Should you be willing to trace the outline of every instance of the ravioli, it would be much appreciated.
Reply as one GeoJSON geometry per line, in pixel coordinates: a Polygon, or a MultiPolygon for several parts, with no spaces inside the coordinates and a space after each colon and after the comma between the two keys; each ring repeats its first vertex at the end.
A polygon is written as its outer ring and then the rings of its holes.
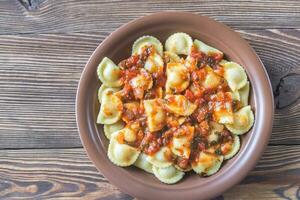
{"type": "Polygon", "coordinates": [[[149,162],[153,165],[157,167],[168,167],[172,165],[172,154],[171,150],[167,147],[161,147],[159,151],[152,155],[148,155],[147,160],[149,162]]]}
{"type": "Polygon", "coordinates": [[[195,172],[204,176],[209,176],[217,172],[220,168],[224,158],[225,157],[214,154],[202,152],[200,152],[195,162],[192,163],[192,167],[195,172]]]}
{"type": "Polygon", "coordinates": [[[190,164],[187,168],[184,169],[177,165],[174,165],[175,168],[180,171],[184,172],[188,172],[192,170],[192,168],[190,164]]]}
{"type": "Polygon", "coordinates": [[[117,60],[118,66],[107,57],[103,58],[97,69],[97,74],[102,84],[98,91],[98,98],[101,107],[96,122],[103,124],[105,136],[109,139],[109,143],[107,155],[111,162],[116,165],[122,167],[133,165],[153,175],[162,183],[173,184],[181,180],[185,173],[192,170],[203,177],[213,175],[221,168],[223,161],[230,159],[238,153],[241,145],[240,135],[249,131],[254,123],[254,115],[248,103],[250,86],[246,72],[243,67],[236,63],[223,59],[224,55],[220,50],[210,46],[199,40],[193,40],[188,34],[179,32],[170,35],[164,44],[165,50],[159,40],[152,36],[142,36],[135,41],[132,47],[132,55],[122,60],[117,60]]]}
{"type": "Polygon", "coordinates": [[[141,54],[142,52],[143,47],[152,45],[155,49],[158,54],[162,56],[163,54],[163,47],[160,41],[156,38],[152,36],[143,36],[139,38],[134,42],[134,43],[132,47],[132,54],[141,54]]]}
{"type": "Polygon", "coordinates": [[[98,100],[101,104],[102,101],[102,98],[103,94],[108,92],[111,91],[109,92],[114,93],[120,91],[121,89],[120,87],[116,87],[114,88],[108,87],[103,84],[102,84],[99,89],[98,92],[98,100]]]}
{"type": "Polygon", "coordinates": [[[162,129],[165,126],[166,122],[166,118],[165,111],[163,108],[162,103],[160,99],[154,99],[152,100],[144,100],[143,102],[147,119],[147,124],[150,132],[158,131],[162,129]]]}
{"type": "Polygon", "coordinates": [[[106,124],[112,124],[118,122],[121,117],[123,106],[122,102],[118,97],[111,93],[107,93],[102,96],[102,101],[99,114],[98,115],[97,119],[97,123],[106,124]]]}
{"type": "Polygon", "coordinates": [[[144,65],[144,67],[148,72],[152,73],[161,72],[163,71],[164,63],[163,59],[158,53],[154,53],[154,54],[149,56],[144,65]]]}
{"type": "Polygon", "coordinates": [[[118,121],[118,122],[111,124],[104,124],[104,129],[105,137],[106,135],[107,139],[110,139],[112,134],[115,132],[120,130],[124,128],[125,127],[125,123],[121,120],[118,121]]]}
{"type": "Polygon", "coordinates": [[[174,155],[187,159],[190,157],[191,147],[192,140],[194,136],[194,132],[195,128],[189,125],[182,125],[181,127],[176,130],[175,135],[171,143],[171,150],[174,155]]]}
{"type": "Polygon", "coordinates": [[[234,114],[234,123],[232,124],[226,124],[226,128],[232,132],[233,134],[240,135],[245,133],[248,132],[253,125],[254,121],[254,116],[250,106],[247,106],[242,108],[235,113],[234,114]]]}
{"type": "Polygon", "coordinates": [[[168,94],[179,93],[186,89],[189,85],[190,79],[190,75],[187,69],[183,64],[179,63],[168,63],[167,66],[167,74],[166,89],[166,93],[168,94]]]}
{"type": "Polygon", "coordinates": [[[122,138],[122,142],[126,142],[131,143],[135,142],[137,139],[137,135],[140,129],[140,127],[139,122],[132,122],[134,123],[130,123],[126,125],[126,127],[119,131],[119,135],[123,134],[122,135],[122,137],[118,138],[121,140],[122,138]]]}
{"type": "Polygon", "coordinates": [[[220,137],[220,133],[223,131],[224,127],[223,125],[217,123],[212,121],[209,125],[210,125],[210,132],[208,138],[208,142],[212,143],[213,141],[216,142],[218,141],[220,137]]]}
{"type": "Polygon", "coordinates": [[[230,124],[234,123],[234,117],[232,104],[233,100],[233,94],[230,92],[222,93],[220,92],[216,94],[216,99],[217,99],[214,103],[214,109],[213,116],[216,122],[223,124],[230,124]]]}
{"type": "Polygon", "coordinates": [[[154,166],[149,162],[147,160],[147,155],[144,153],[140,153],[138,158],[135,162],[134,165],[139,168],[149,173],[153,174],[152,166],[154,166]]]}
{"type": "Polygon", "coordinates": [[[234,100],[241,101],[241,96],[239,91],[235,91],[233,92],[232,93],[232,99],[234,100]]]}
{"type": "Polygon", "coordinates": [[[222,52],[219,50],[215,48],[210,46],[199,40],[195,39],[194,41],[194,45],[196,46],[198,50],[206,54],[207,55],[220,55],[220,57],[223,57],[223,52],[222,52]]]}
{"type": "Polygon", "coordinates": [[[246,85],[247,83],[247,76],[244,69],[238,64],[234,62],[225,62],[227,63],[223,64],[224,70],[224,77],[228,83],[229,86],[232,91],[236,91],[240,89],[246,85]]]}
{"type": "Polygon", "coordinates": [[[235,135],[234,136],[233,141],[229,141],[225,143],[222,143],[221,146],[221,151],[224,156],[224,159],[227,160],[231,158],[236,155],[240,148],[240,140],[239,136],[235,135]]]}
{"type": "Polygon", "coordinates": [[[186,58],[184,63],[187,68],[191,71],[195,70],[196,68],[197,70],[197,61],[194,57],[193,59],[190,55],[188,56],[186,57],[188,58],[186,58]]]}
{"type": "Polygon", "coordinates": [[[137,118],[138,116],[139,111],[141,107],[140,108],[140,103],[137,101],[132,101],[134,102],[130,102],[123,104],[122,120],[127,123],[128,123],[133,120],[137,118]]]}
{"type": "Polygon", "coordinates": [[[169,127],[179,127],[181,125],[186,121],[187,117],[181,116],[176,116],[173,114],[169,114],[166,116],[166,120],[169,127]]]}
{"type": "Polygon", "coordinates": [[[214,112],[214,117],[217,121],[218,123],[225,124],[230,124],[234,123],[234,116],[232,111],[225,109],[221,109],[214,112]]]}
{"type": "Polygon", "coordinates": [[[132,79],[131,78],[130,84],[133,90],[134,96],[138,99],[142,99],[144,95],[145,91],[151,89],[153,85],[153,81],[151,75],[149,74],[145,71],[141,71],[141,73],[132,79]]]}
{"type": "Polygon", "coordinates": [[[165,98],[165,105],[168,110],[172,113],[182,116],[188,116],[190,115],[196,110],[197,106],[186,99],[186,97],[182,95],[166,95],[165,98]]]}
{"type": "Polygon", "coordinates": [[[222,66],[228,62],[230,61],[223,59],[218,63],[218,64],[222,66]]]}
{"type": "Polygon", "coordinates": [[[164,54],[163,59],[164,57],[164,62],[167,63],[176,63],[180,62],[180,57],[176,54],[172,52],[168,51],[165,51],[164,54]]]}
{"type": "Polygon", "coordinates": [[[170,166],[165,168],[161,168],[154,166],[153,165],[153,170],[155,177],[156,177],[162,182],[168,184],[172,184],[176,183],[182,179],[185,173],[178,170],[173,166],[170,166]]]}
{"type": "Polygon", "coordinates": [[[250,85],[248,81],[245,86],[238,90],[238,92],[240,97],[239,101],[240,100],[241,107],[247,106],[248,105],[248,101],[249,97],[250,85]]]}
{"type": "Polygon", "coordinates": [[[219,84],[220,86],[221,81],[221,77],[215,73],[211,67],[207,66],[205,68],[206,74],[205,78],[202,84],[204,88],[208,89],[212,89],[216,88],[219,84]]]}
{"type": "Polygon", "coordinates": [[[192,39],[188,34],[184,33],[180,32],[182,33],[175,33],[168,37],[165,43],[165,49],[176,54],[184,55],[188,55],[193,44],[193,40],[192,39]]]}
{"type": "Polygon", "coordinates": [[[102,83],[108,87],[119,87],[123,85],[121,78],[121,72],[120,68],[116,65],[115,65],[113,61],[106,57],[102,59],[102,60],[98,67],[97,72],[99,78],[102,83]]]}
{"type": "Polygon", "coordinates": [[[112,163],[113,162],[115,165],[119,166],[124,167],[132,165],[137,159],[140,153],[140,151],[136,148],[130,146],[126,144],[122,144],[118,142],[117,138],[120,132],[115,132],[111,137],[111,138],[108,149],[108,157],[112,163]]]}

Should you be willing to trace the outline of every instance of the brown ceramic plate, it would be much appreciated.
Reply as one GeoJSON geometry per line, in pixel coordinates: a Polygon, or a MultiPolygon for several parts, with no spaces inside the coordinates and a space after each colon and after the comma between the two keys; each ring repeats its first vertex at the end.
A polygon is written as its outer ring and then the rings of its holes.
{"type": "Polygon", "coordinates": [[[92,55],[84,69],[78,87],[76,103],[76,109],[77,123],[81,139],[85,149],[89,157],[95,165],[108,180],[124,192],[140,199],[164,199],[169,198],[173,200],[178,199],[208,199],[219,195],[243,179],[247,174],[255,165],[266,147],[271,132],[273,119],[273,97],[269,79],[264,67],[257,55],[244,39],[228,27],[209,18],[189,13],[179,12],[163,12],[147,16],[133,21],[121,27],[107,37],[98,47],[92,55]],[[152,175],[133,167],[124,168],[118,167],[111,163],[107,156],[108,141],[103,134],[103,127],[96,124],[96,120],[99,108],[99,104],[97,100],[97,91],[100,85],[100,82],[97,77],[96,69],[103,57],[107,56],[117,63],[121,60],[130,56],[131,48],[134,41],[139,37],[145,35],[152,35],[158,38],[163,43],[169,35],[176,32],[185,32],[192,36],[192,38],[201,40],[225,53],[227,59],[234,61],[242,65],[246,70],[251,83],[251,87],[250,102],[255,114],[255,122],[252,130],[243,136],[241,148],[238,154],[231,160],[224,162],[219,172],[212,176],[204,178],[194,173],[187,174],[179,183],[172,185],[167,185],[162,183],[152,175]]]}

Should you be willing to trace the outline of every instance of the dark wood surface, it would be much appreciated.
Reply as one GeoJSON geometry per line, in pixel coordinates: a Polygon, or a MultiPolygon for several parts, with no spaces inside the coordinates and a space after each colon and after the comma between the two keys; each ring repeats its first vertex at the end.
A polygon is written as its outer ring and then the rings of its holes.
{"type": "Polygon", "coordinates": [[[75,112],[75,98],[78,80],[86,62],[95,48],[109,33],[128,21],[157,11],[172,10],[190,11],[211,17],[232,27],[246,39],[256,51],[266,67],[272,83],[276,105],[276,111],[272,136],[267,150],[255,169],[241,183],[222,195],[219,199],[300,199],[300,55],[300,1],[229,1],[143,1],[93,1],[65,0],[61,1],[17,0],[0,0],[0,199],[132,199],[132,197],[122,193],[108,182],[95,168],[88,159],[82,147],[76,127],[75,112]]]}
{"type": "MultiPolygon", "coordinates": [[[[13,197],[28,197],[38,199],[43,199],[50,198],[57,199],[61,198],[78,199],[82,198],[89,199],[131,199],[133,198],[122,193],[108,182],[95,168],[87,158],[83,148],[73,148],[71,149],[45,149],[23,150],[4,150],[0,151],[1,161],[0,170],[1,182],[1,198],[6,199],[13,197]]],[[[300,197],[299,189],[300,145],[289,146],[285,145],[279,146],[270,146],[267,150],[257,166],[240,184],[234,187],[223,195],[222,198],[235,200],[244,199],[250,200],[257,199],[271,199],[286,198],[295,199],[300,197]]]]}

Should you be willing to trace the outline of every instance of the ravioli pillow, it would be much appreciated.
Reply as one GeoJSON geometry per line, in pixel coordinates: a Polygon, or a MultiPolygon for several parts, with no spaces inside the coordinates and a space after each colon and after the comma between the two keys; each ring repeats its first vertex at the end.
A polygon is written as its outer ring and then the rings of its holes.
{"type": "Polygon", "coordinates": [[[197,106],[188,100],[185,96],[181,95],[166,95],[165,98],[165,105],[166,107],[170,112],[180,116],[188,116],[190,115],[196,110],[197,106]]]}
{"type": "Polygon", "coordinates": [[[140,153],[140,151],[136,148],[130,146],[126,144],[123,144],[119,143],[118,138],[120,131],[118,131],[111,136],[111,138],[108,149],[108,157],[115,165],[123,167],[132,165],[137,159],[140,153]]]}
{"type": "Polygon", "coordinates": [[[180,32],[181,33],[175,33],[168,37],[165,43],[165,47],[167,51],[172,52],[176,54],[184,55],[188,55],[190,51],[193,44],[193,40],[192,39],[188,34],[180,32]]]}
{"type": "Polygon", "coordinates": [[[149,162],[153,165],[157,167],[164,168],[164,167],[168,167],[172,165],[172,154],[171,150],[167,147],[163,147],[158,151],[152,155],[148,155],[147,160],[149,162]]]}
{"type": "Polygon", "coordinates": [[[121,75],[121,71],[119,67],[111,60],[109,58],[105,57],[106,58],[103,58],[98,67],[97,72],[98,76],[100,80],[105,86],[110,87],[118,87],[122,86],[121,75]]]}
{"type": "Polygon", "coordinates": [[[244,69],[238,64],[234,62],[225,62],[227,63],[223,64],[224,70],[224,77],[227,81],[229,86],[232,91],[236,91],[240,89],[246,85],[247,83],[247,76],[244,69]]]}
{"type": "Polygon", "coordinates": [[[226,124],[226,128],[232,132],[232,133],[237,135],[241,135],[249,131],[252,126],[253,126],[254,122],[254,116],[250,106],[247,106],[242,108],[235,113],[234,114],[234,123],[232,124],[226,124]]]}
{"type": "Polygon", "coordinates": [[[156,38],[152,36],[143,36],[139,38],[134,42],[134,43],[132,47],[132,54],[141,54],[144,47],[152,45],[155,49],[158,54],[162,56],[163,54],[163,47],[160,41],[156,38]]]}
{"type": "Polygon", "coordinates": [[[157,178],[162,182],[168,184],[173,184],[177,182],[183,178],[184,174],[185,173],[178,170],[173,166],[170,166],[165,168],[161,168],[154,166],[153,167],[153,171],[156,178],[157,178]]]}
{"type": "Polygon", "coordinates": [[[123,104],[121,100],[115,95],[111,93],[107,93],[102,96],[102,101],[97,119],[97,123],[104,124],[113,124],[120,120],[123,108],[123,104]]]}
{"type": "Polygon", "coordinates": [[[204,152],[200,152],[196,161],[192,163],[192,167],[195,172],[204,176],[209,176],[216,173],[219,170],[224,159],[224,157],[220,155],[217,155],[209,153],[204,152]]]}
{"type": "Polygon", "coordinates": [[[167,74],[166,89],[166,93],[168,94],[179,93],[183,91],[189,86],[190,82],[190,75],[187,69],[183,64],[179,63],[168,63],[166,72],[167,74]]]}

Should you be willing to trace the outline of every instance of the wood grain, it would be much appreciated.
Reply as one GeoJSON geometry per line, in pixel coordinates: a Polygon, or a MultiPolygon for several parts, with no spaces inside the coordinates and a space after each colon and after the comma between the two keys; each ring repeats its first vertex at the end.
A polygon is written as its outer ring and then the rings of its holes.
{"type": "Polygon", "coordinates": [[[107,181],[95,168],[82,149],[75,122],[75,98],[78,81],[84,65],[95,48],[108,34],[123,24],[139,17],[160,11],[188,11],[208,16],[226,24],[240,33],[254,48],[264,63],[270,76],[275,97],[276,109],[273,132],[270,145],[258,165],[244,181],[216,199],[244,200],[261,199],[300,199],[300,56],[300,0],[269,0],[265,1],[255,0],[248,1],[200,0],[177,1],[173,0],[160,1],[116,0],[87,0],[83,1],[73,0],[0,0],[0,199],[91,199],[128,200],[133,198],[121,192],[107,181]]]}
{"type": "Polygon", "coordinates": [[[290,73],[280,78],[279,84],[278,82],[275,92],[274,90],[275,98],[275,102],[276,106],[278,109],[282,109],[286,107],[299,100],[300,94],[300,89],[299,91],[300,85],[300,74],[294,73],[290,73]]]}
{"type": "Polygon", "coordinates": [[[99,1],[95,0],[77,1],[62,0],[58,2],[54,0],[2,0],[0,3],[0,34],[40,33],[75,32],[81,32],[102,31],[104,27],[110,32],[121,25],[129,21],[145,15],[160,11],[188,11],[209,16],[230,26],[237,29],[293,28],[300,28],[300,4],[298,0],[290,0],[288,1],[278,0],[258,1],[260,0],[246,1],[237,0],[233,1],[224,1],[220,0],[208,1],[199,1],[195,0],[191,1],[157,1],[148,0],[144,1],[134,0],[122,0],[107,0],[99,1]]]}
{"type": "MultiPolygon", "coordinates": [[[[1,87],[0,94],[0,148],[40,148],[81,147],[81,144],[76,127],[75,112],[75,99],[78,80],[85,64],[91,54],[96,47],[108,34],[107,32],[99,32],[95,33],[53,34],[7,35],[0,35],[0,83],[1,87]]],[[[255,49],[265,65],[271,78],[274,90],[280,86],[278,98],[285,102],[285,107],[276,111],[273,134],[270,144],[300,144],[300,120],[299,87],[290,87],[300,83],[299,76],[286,76],[299,73],[300,67],[300,45],[300,30],[273,30],[252,31],[240,30],[242,37],[246,38],[255,49]],[[283,99],[288,94],[290,98],[283,99]]]]}
{"type": "Polygon", "coordinates": [[[49,150],[36,150],[0,151],[0,158],[1,162],[0,169],[0,199],[23,199],[27,197],[29,199],[90,199],[133,199],[127,195],[120,193],[114,186],[110,185],[106,179],[100,174],[98,174],[95,168],[88,159],[83,149],[74,149],[70,150],[60,149],[53,149],[49,150]]]}
{"type": "Polygon", "coordinates": [[[300,123],[299,106],[300,87],[298,87],[300,80],[300,58],[298,55],[300,51],[300,30],[280,30],[270,29],[272,30],[256,31],[239,31],[244,38],[248,40],[250,44],[255,50],[264,64],[270,77],[276,102],[276,111],[274,120],[273,131],[270,143],[273,144],[300,144],[299,134],[300,130],[299,128],[300,123]]]}
{"type": "MultiPolygon", "coordinates": [[[[80,199],[123,199],[132,199],[131,197],[122,193],[113,186],[109,184],[105,178],[99,173],[88,159],[83,149],[73,149],[21,150],[4,150],[0,151],[0,158],[1,162],[0,169],[0,199],[80,199]]],[[[299,198],[300,176],[300,145],[292,146],[272,146],[268,148],[258,165],[249,175],[250,176],[217,199],[229,199],[233,200],[238,199],[250,200],[255,199],[271,199],[286,198],[295,199],[299,198]]]]}

